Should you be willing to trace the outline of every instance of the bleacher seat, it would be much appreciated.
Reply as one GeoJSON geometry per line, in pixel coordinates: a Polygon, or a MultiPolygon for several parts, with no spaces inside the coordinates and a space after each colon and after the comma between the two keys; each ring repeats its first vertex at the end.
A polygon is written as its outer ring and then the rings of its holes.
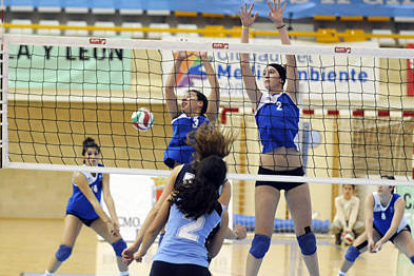
{"type": "MultiPolygon", "coordinates": [[[[414,38],[410,39],[400,39],[398,40],[400,45],[413,44],[414,44],[414,38]]],[[[401,30],[399,34],[404,35],[410,35],[414,36],[414,30],[401,30]]]]}
{"type": "Polygon", "coordinates": [[[414,23],[414,17],[396,17],[395,16],[394,21],[397,23],[414,23]]]}
{"type": "Polygon", "coordinates": [[[167,10],[147,10],[147,15],[154,16],[169,16],[171,13],[171,11],[167,10]]]}
{"type": "MultiPolygon", "coordinates": [[[[86,30],[73,30],[67,29],[69,30],[65,30],[65,36],[88,36],[88,33],[90,33],[86,30]]],[[[68,21],[67,24],[69,26],[87,26],[87,22],[85,21],[68,21]]]]}
{"type": "Polygon", "coordinates": [[[205,30],[208,32],[204,34],[204,37],[227,37],[225,36],[227,35],[223,34],[224,26],[220,25],[206,25],[205,30]]]}
{"type": "Polygon", "coordinates": [[[65,9],[65,13],[74,14],[85,14],[89,12],[89,9],[85,7],[66,7],[65,9]]]}
{"type": "MultiPolygon", "coordinates": [[[[379,44],[383,46],[395,46],[396,43],[394,39],[392,38],[373,38],[370,40],[375,41],[379,41],[379,44]]],[[[391,30],[383,29],[373,29],[372,32],[374,34],[392,34],[392,32],[391,30]]]]}
{"type": "Polygon", "coordinates": [[[121,15],[141,15],[143,14],[143,10],[141,9],[120,9],[119,11],[121,15]]]}
{"type": "MultiPolygon", "coordinates": [[[[106,37],[111,37],[116,36],[116,32],[111,30],[106,31],[104,30],[96,30],[91,34],[94,36],[101,37],[99,36],[106,37]]],[[[115,27],[115,26],[114,22],[110,21],[96,21],[95,24],[96,27],[115,27]]]]}
{"type": "MultiPolygon", "coordinates": [[[[37,32],[38,35],[54,35],[58,36],[61,35],[61,30],[59,29],[55,29],[41,28],[43,29],[38,29],[37,32]]],[[[39,23],[39,25],[48,25],[59,26],[60,24],[61,23],[57,20],[40,20],[39,23]]]]}
{"type": "MultiPolygon", "coordinates": [[[[127,36],[133,38],[144,38],[144,33],[140,31],[134,31],[132,32],[122,32],[121,35],[123,36],[127,36]]],[[[142,28],[142,24],[138,22],[123,22],[122,25],[122,27],[138,28],[142,28]]]]}
{"type": "Polygon", "coordinates": [[[10,11],[13,12],[33,12],[34,10],[34,6],[10,6],[10,11]]]}
{"type": "Polygon", "coordinates": [[[113,8],[92,8],[92,13],[95,14],[115,14],[115,9],[113,8]]]}
{"type": "MultiPolygon", "coordinates": [[[[147,35],[148,38],[153,39],[159,39],[172,36],[171,33],[167,32],[149,32],[147,35]]],[[[165,23],[152,23],[148,26],[151,28],[168,29],[170,28],[169,24],[165,23]]]]}
{"type": "MultiPolygon", "coordinates": [[[[178,24],[176,28],[180,29],[184,29],[197,30],[198,28],[199,27],[195,24],[178,24]]],[[[179,32],[181,33],[176,33],[177,38],[178,37],[189,38],[194,37],[192,38],[200,37],[199,33],[184,33],[179,32]]]]}
{"type": "MultiPolygon", "coordinates": [[[[10,28],[9,31],[10,35],[11,34],[29,35],[33,34],[33,29],[29,28],[10,28]]],[[[12,21],[11,19],[11,24],[17,24],[30,25],[32,24],[31,20],[27,19],[13,19],[12,21]]]]}
{"type": "Polygon", "coordinates": [[[55,6],[45,7],[41,6],[39,7],[38,8],[38,12],[41,13],[60,13],[62,9],[61,7],[55,6]]]}

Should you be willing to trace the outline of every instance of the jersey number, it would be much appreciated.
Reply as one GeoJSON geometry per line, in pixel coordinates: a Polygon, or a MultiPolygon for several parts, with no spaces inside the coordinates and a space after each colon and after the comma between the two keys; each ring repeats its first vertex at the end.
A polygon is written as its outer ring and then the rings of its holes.
{"type": "MultiPolygon", "coordinates": [[[[201,216],[196,220],[195,221],[191,220],[191,222],[179,228],[177,234],[178,237],[190,240],[196,242],[198,241],[198,235],[193,233],[195,232],[203,228],[203,227],[205,223],[205,216],[201,216]]],[[[189,220],[191,219],[186,218],[183,216],[184,219],[189,220]]]]}
{"type": "Polygon", "coordinates": [[[276,102],[277,106],[277,110],[282,110],[282,102],[278,101],[276,102]]]}

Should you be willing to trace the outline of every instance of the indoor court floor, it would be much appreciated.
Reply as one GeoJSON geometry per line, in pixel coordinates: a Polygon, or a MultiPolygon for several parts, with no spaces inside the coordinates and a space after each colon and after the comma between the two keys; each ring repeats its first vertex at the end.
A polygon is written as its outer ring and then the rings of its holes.
{"type": "MultiPolygon", "coordinates": [[[[41,275],[53,254],[58,247],[64,220],[31,219],[10,219],[0,218],[0,276],[33,276],[41,275]]],[[[104,242],[99,242],[93,231],[84,226],[79,236],[72,255],[62,266],[59,271],[60,275],[82,276],[87,275],[118,275],[113,251],[111,246],[104,242]]],[[[292,235],[273,235],[272,245],[263,262],[259,275],[276,275],[297,276],[308,275],[304,264],[300,257],[300,251],[296,244],[296,238],[292,235]]],[[[397,269],[398,252],[389,242],[379,254],[364,254],[356,263],[347,276],[403,276],[414,275],[414,267],[406,261],[406,268],[400,268],[398,274],[397,269]]],[[[225,243],[217,258],[213,260],[210,270],[214,276],[243,276],[246,256],[250,246],[251,238],[243,241],[225,243]]],[[[333,238],[326,236],[318,236],[318,251],[321,276],[336,276],[346,248],[333,245],[333,238]]],[[[156,251],[156,246],[153,244],[148,255],[141,264],[136,263],[130,264],[130,274],[138,276],[148,275],[151,265],[151,257],[156,251]]]]}

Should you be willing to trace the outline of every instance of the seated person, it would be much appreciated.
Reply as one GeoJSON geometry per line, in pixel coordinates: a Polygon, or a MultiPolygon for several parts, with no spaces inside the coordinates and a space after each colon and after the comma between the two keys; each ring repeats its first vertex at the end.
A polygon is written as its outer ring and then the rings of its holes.
{"type": "Polygon", "coordinates": [[[360,235],[364,230],[364,222],[357,220],[359,209],[360,199],[354,196],[355,190],[355,185],[346,184],[342,186],[343,195],[336,197],[335,201],[336,213],[334,220],[330,226],[330,230],[335,234],[335,244],[340,245],[341,243],[341,236],[344,236],[348,233],[353,232],[354,236],[360,235]]]}

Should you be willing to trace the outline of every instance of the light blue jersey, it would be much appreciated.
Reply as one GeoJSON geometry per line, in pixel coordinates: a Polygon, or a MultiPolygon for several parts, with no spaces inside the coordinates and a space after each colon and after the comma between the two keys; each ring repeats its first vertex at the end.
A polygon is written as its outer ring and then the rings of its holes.
{"type": "Polygon", "coordinates": [[[263,153],[271,152],[276,149],[281,147],[298,149],[297,141],[299,118],[299,109],[287,93],[283,92],[278,94],[272,95],[268,93],[262,93],[262,94],[255,113],[256,123],[258,127],[261,142],[263,146],[263,153]]]}
{"type": "MultiPolygon", "coordinates": [[[[391,199],[386,206],[382,206],[377,192],[373,192],[374,204],[374,213],[373,215],[375,228],[384,236],[391,226],[395,211],[394,207],[396,202],[401,196],[398,194],[393,194],[391,199]]],[[[396,232],[397,234],[408,225],[408,221],[406,217],[403,216],[396,232]]]]}
{"type": "MultiPolygon", "coordinates": [[[[93,207],[89,201],[84,195],[77,185],[74,180],[75,172],[72,180],[73,188],[73,193],[68,202],[67,208],[66,209],[67,213],[70,213],[84,219],[94,219],[99,218],[95,211],[93,207]]],[[[99,202],[100,202],[101,198],[102,188],[102,181],[103,177],[102,173],[98,173],[94,176],[89,172],[80,172],[86,177],[89,185],[99,202]]],[[[103,167],[102,163],[97,165],[100,167],[103,167]]]]}
{"type": "Polygon", "coordinates": [[[183,213],[180,212],[174,203],[170,208],[170,213],[166,228],[166,232],[160,245],[157,254],[154,256],[153,261],[161,261],[176,264],[189,264],[198,265],[204,267],[208,267],[208,252],[205,246],[206,240],[215,227],[220,223],[224,208],[218,201],[215,210],[210,214],[203,215],[196,220],[186,218],[183,213]]]}
{"type": "Polygon", "coordinates": [[[181,164],[188,163],[192,161],[192,156],[195,151],[193,148],[186,144],[187,134],[194,130],[197,130],[205,121],[208,125],[209,121],[205,115],[194,117],[188,117],[184,112],[180,116],[172,120],[173,134],[169,144],[164,154],[164,163],[169,167],[173,169],[175,162],[181,164]]]}

